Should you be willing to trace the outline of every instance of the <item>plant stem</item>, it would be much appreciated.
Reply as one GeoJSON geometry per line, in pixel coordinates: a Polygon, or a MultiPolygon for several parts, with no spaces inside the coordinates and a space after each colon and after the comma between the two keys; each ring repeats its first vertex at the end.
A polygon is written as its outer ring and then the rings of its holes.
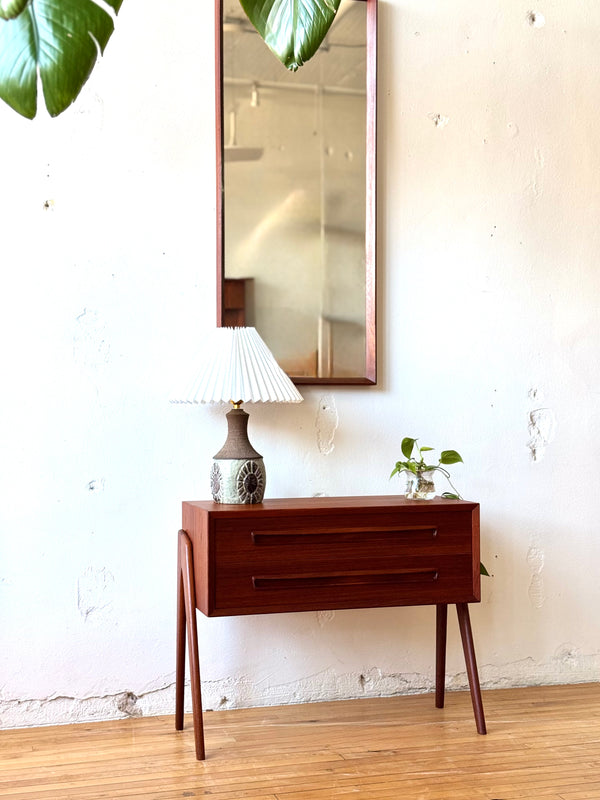
{"type": "Polygon", "coordinates": [[[442,472],[445,476],[449,484],[459,499],[463,499],[462,497],[455,487],[450,479],[450,475],[448,471],[438,465],[436,469],[442,472]]]}

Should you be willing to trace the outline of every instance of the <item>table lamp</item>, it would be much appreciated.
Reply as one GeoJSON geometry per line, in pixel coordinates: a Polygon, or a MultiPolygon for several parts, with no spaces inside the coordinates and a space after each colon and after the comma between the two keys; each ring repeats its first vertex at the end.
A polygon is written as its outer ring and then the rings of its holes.
{"type": "Polygon", "coordinates": [[[250,443],[247,432],[249,415],[240,407],[245,402],[301,402],[303,398],[285,372],[280,368],[272,354],[254,327],[222,327],[216,329],[209,355],[200,372],[183,399],[174,402],[193,403],[211,403],[230,402],[233,407],[227,414],[228,434],[225,444],[214,457],[210,475],[212,497],[215,502],[237,504],[261,503],[263,498],[266,482],[266,474],[263,459],[250,443]]]}

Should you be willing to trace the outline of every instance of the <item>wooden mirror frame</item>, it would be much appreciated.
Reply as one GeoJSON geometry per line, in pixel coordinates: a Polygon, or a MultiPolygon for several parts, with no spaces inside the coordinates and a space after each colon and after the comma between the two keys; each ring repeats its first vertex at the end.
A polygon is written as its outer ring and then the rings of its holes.
{"type": "MultiPolygon", "coordinates": [[[[377,0],[354,0],[366,3],[367,46],[366,67],[366,194],[365,247],[365,376],[351,377],[335,377],[289,376],[297,384],[348,385],[371,385],[377,383],[376,239],[376,148],[377,74],[377,0]]],[[[223,15],[222,0],[215,0],[216,151],[216,187],[217,191],[216,206],[217,230],[217,327],[223,327],[225,280],[225,218],[223,84],[223,40],[222,19],[223,15]]]]}

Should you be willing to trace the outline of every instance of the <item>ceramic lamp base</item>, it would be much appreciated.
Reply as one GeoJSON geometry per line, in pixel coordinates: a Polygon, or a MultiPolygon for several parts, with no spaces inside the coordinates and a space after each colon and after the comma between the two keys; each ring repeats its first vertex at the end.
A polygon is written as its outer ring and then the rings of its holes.
{"type": "Polygon", "coordinates": [[[215,502],[231,504],[254,504],[262,502],[266,483],[266,474],[262,456],[253,447],[247,437],[248,415],[244,410],[235,406],[226,416],[228,427],[227,440],[221,449],[214,457],[211,473],[211,491],[215,502]]]}
{"type": "Polygon", "coordinates": [[[218,503],[237,504],[254,504],[263,502],[266,481],[266,474],[262,456],[257,458],[225,459],[214,458],[211,473],[211,488],[213,500],[218,503]]]}

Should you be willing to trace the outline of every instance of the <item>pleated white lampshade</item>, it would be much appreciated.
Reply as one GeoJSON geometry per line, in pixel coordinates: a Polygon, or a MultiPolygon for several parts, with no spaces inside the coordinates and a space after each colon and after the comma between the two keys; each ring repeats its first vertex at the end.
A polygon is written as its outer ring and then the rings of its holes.
{"type": "Polygon", "coordinates": [[[227,413],[228,437],[221,450],[214,456],[210,479],[213,499],[221,503],[260,503],[264,497],[266,474],[262,457],[251,444],[247,436],[248,414],[239,406],[245,402],[273,402],[294,403],[301,402],[303,398],[287,375],[280,367],[254,327],[224,327],[215,329],[214,338],[205,346],[208,356],[198,376],[181,398],[173,401],[180,403],[208,403],[231,402],[234,407],[227,413]]]}
{"type": "Polygon", "coordinates": [[[301,395],[285,372],[280,368],[271,352],[254,327],[223,327],[215,329],[213,340],[207,344],[208,357],[201,370],[181,399],[173,400],[184,403],[255,402],[276,402],[295,403],[304,400],[301,395]]]}

